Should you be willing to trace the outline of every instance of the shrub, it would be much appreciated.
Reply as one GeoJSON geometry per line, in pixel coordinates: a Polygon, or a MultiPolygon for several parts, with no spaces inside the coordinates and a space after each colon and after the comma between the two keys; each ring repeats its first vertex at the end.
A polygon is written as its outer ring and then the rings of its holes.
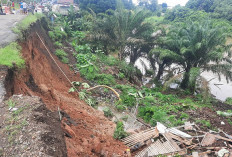
{"type": "Polygon", "coordinates": [[[97,73],[99,70],[93,65],[88,65],[81,67],[77,65],[77,66],[80,70],[80,72],[81,76],[85,77],[87,80],[94,81],[95,77],[96,77],[97,73]]]}
{"type": "Polygon", "coordinates": [[[114,85],[116,82],[114,77],[110,74],[96,74],[94,79],[98,84],[103,85],[114,85]]]}
{"type": "Polygon", "coordinates": [[[69,63],[69,59],[65,57],[64,56],[61,60],[63,63],[68,64],[69,63]]]}
{"type": "Polygon", "coordinates": [[[65,51],[61,49],[57,49],[55,53],[57,57],[62,58],[63,57],[67,57],[67,55],[65,51]]]}
{"type": "Polygon", "coordinates": [[[168,117],[169,125],[169,127],[173,127],[181,125],[183,125],[185,121],[183,121],[180,119],[175,118],[178,117],[176,115],[172,115],[168,117]]]}
{"type": "Polygon", "coordinates": [[[122,91],[122,92],[135,91],[137,90],[133,87],[128,85],[118,84],[114,87],[116,88],[122,91]]]}
{"type": "Polygon", "coordinates": [[[123,111],[127,108],[123,105],[120,105],[120,104],[116,106],[117,110],[119,111],[123,111]]]}
{"type": "Polygon", "coordinates": [[[62,43],[58,41],[57,41],[53,44],[58,47],[62,47],[62,43]]]}
{"type": "Polygon", "coordinates": [[[119,61],[119,59],[118,61],[115,57],[111,56],[108,56],[101,53],[98,53],[97,55],[99,60],[106,65],[110,66],[114,66],[118,65],[119,61]]]}
{"type": "Polygon", "coordinates": [[[61,42],[67,38],[67,34],[63,31],[62,31],[60,27],[55,27],[53,31],[49,31],[48,33],[50,38],[54,41],[58,41],[61,42]]]}
{"type": "Polygon", "coordinates": [[[94,62],[96,60],[96,56],[90,53],[86,53],[88,54],[74,54],[75,58],[76,56],[77,62],[77,67],[80,71],[81,76],[85,77],[87,80],[94,81],[94,78],[95,80],[97,74],[99,73],[99,69],[93,64],[90,62],[94,62]]]}
{"type": "Polygon", "coordinates": [[[167,114],[165,110],[157,106],[147,106],[143,107],[140,107],[139,110],[139,117],[141,117],[146,121],[144,122],[148,122],[153,126],[155,126],[157,122],[165,123],[167,120],[167,114]]]}
{"type": "Polygon", "coordinates": [[[124,79],[125,77],[125,75],[124,74],[120,72],[118,75],[119,79],[124,79]]]}
{"type": "Polygon", "coordinates": [[[76,45],[74,46],[75,50],[79,53],[88,54],[86,53],[91,53],[91,49],[89,45],[87,44],[83,44],[85,45],[76,45]]]}
{"type": "Polygon", "coordinates": [[[61,49],[57,49],[55,53],[58,58],[61,59],[62,62],[66,64],[70,61],[69,60],[67,57],[68,56],[66,52],[65,51],[61,49]]]}
{"type": "Polygon", "coordinates": [[[113,117],[113,113],[111,112],[110,108],[106,107],[108,108],[106,108],[103,110],[104,114],[104,116],[109,117],[113,117]]]}
{"type": "Polygon", "coordinates": [[[136,105],[136,98],[132,95],[128,95],[128,93],[124,92],[120,95],[121,101],[121,103],[125,106],[132,107],[136,105]]]}
{"type": "Polygon", "coordinates": [[[125,76],[126,77],[130,79],[130,78],[134,78],[136,76],[142,76],[141,71],[134,67],[135,66],[129,65],[124,61],[123,62],[119,62],[119,66],[120,72],[124,74],[125,76]]]}
{"type": "Polygon", "coordinates": [[[78,65],[86,65],[90,63],[90,62],[94,62],[96,60],[96,56],[94,54],[90,53],[84,54],[80,53],[78,54],[74,54],[74,55],[77,60],[78,65]]]}
{"type": "Polygon", "coordinates": [[[117,123],[116,129],[115,129],[113,137],[116,139],[120,139],[125,138],[128,134],[124,131],[124,127],[123,122],[119,121],[117,123]]]}

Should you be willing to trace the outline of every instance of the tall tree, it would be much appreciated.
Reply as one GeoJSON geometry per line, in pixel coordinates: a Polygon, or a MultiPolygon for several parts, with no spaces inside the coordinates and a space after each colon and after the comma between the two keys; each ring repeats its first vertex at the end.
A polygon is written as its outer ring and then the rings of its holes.
{"type": "Polygon", "coordinates": [[[173,62],[181,66],[184,70],[184,77],[180,86],[184,89],[189,89],[193,92],[195,86],[194,81],[195,75],[198,74],[200,69],[203,70],[211,71],[220,75],[224,75],[228,80],[232,80],[232,62],[230,58],[231,57],[230,46],[226,45],[226,39],[227,35],[226,32],[226,28],[220,26],[216,26],[209,20],[198,22],[188,22],[185,24],[173,28],[168,32],[167,36],[162,39],[164,44],[166,45],[165,48],[170,51],[163,51],[160,55],[167,58],[171,58],[173,62]]]}
{"type": "Polygon", "coordinates": [[[166,12],[166,11],[168,7],[167,3],[162,3],[162,12],[166,12]]]}
{"type": "Polygon", "coordinates": [[[153,12],[158,11],[159,5],[158,4],[158,0],[139,0],[139,6],[142,6],[146,8],[147,9],[148,9],[153,12]]]}
{"type": "Polygon", "coordinates": [[[118,4],[118,8],[114,11],[113,11],[109,14],[105,14],[101,20],[97,21],[90,36],[91,40],[100,41],[104,44],[108,44],[104,46],[107,47],[113,47],[117,50],[119,51],[119,55],[120,59],[122,59],[129,55],[131,59],[131,63],[134,63],[138,57],[140,57],[141,50],[140,46],[144,44],[148,39],[151,35],[152,30],[152,26],[148,23],[143,22],[145,21],[143,20],[151,15],[149,11],[141,9],[140,8],[135,10],[131,11],[124,9],[122,4],[118,4]]]}
{"type": "Polygon", "coordinates": [[[124,0],[122,1],[126,9],[132,10],[135,6],[134,5],[132,0],[124,0]]]}
{"type": "Polygon", "coordinates": [[[222,18],[226,19],[230,21],[232,20],[232,1],[230,0],[223,0],[219,1],[215,1],[212,7],[211,7],[214,13],[213,12],[213,17],[216,18],[222,18]]]}
{"type": "Polygon", "coordinates": [[[173,21],[177,19],[177,20],[186,18],[187,17],[188,17],[191,11],[191,9],[184,7],[183,7],[179,5],[176,6],[170,10],[165,14],[165,19],[171,21],[173,21]]]}
{"type": "MultiPolygon", "coordinates": [[[[78,2],[80,6],[80,8],[86,10],[91,9],[96,13],[104,13],[108,10],[110,9],[115,10],[116,8],[116,0],[79,0],[79,2],[78,2]]],[[[134,4],[133,4],[132,0],[122,0],[122,2],[124,5],[126,9],[132,9],[134,8],[134,4]]]]}
{"type": "Polygon", "coordinates": [[[114,10],[116,6],[116,1],[114,0],[79,0],[79,5],[81,9],[88,10],[89,8],[91,9],[96,13],[103,13],[107,10],[109,9],[113,9],[114,10]]]}
{"type": "Polygon", "coordinates": [[[211,12],[214,10],[211,8],[216,0],[189,0],[186,5],[186,7],[191,8],[189,9],[200,10],[204,10],[206,12],[211,12]]]}

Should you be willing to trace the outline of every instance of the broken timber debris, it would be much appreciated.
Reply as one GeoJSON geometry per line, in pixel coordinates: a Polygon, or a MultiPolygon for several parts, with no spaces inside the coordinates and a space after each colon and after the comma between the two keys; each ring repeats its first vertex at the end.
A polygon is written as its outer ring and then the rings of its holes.
{"type": "Polygon", "coordinates": [[[155,128],[151,128],[136,134],[134,134],[123,139],[122,141],[128,146],[132,149],[136,149],[146,144],[146,142],[152,138],[158,137],[159,135],[159,133],[156,127],[155,128]]]}
{"type": "Polygon", "coordinates": [[[201,131],[199,127],[193,123],[187,122],[185,125],[173,128],[168,128],[161,123],[157,122],[157,126],[131,135],[121,140],[129,147],[130,147],[131,151],[136,153],[135,157],[151,157],[159,155],[165,155],[170,156],[179,155],[183,155],[191,157],[214,155],[218,153],[218,151],[224,149],[231,150],[232,146],[231,145],[232,139],[228,138],[232,136],[227,134],[222,131],[222,133],[227,136],[225,137],[220,136],[219,133],[213,132],[215,133],[201,131]],[[217,145],[217,140],[223,140],[225,145],[226,146],[217,145]],[[191,154],[187,154],[187,152],[194,152],[191,154]],[[186,130],[184,132],[178,129],[186,130]],[[143,150],[139,149],[143,147],[143,150]],[[188,131],[188,133],[185,132],[188,131]],[[197,134],[200,133],[200,135],[197,134]]]}
{"type": "Polygon", "coordinates": [[[201,143],[201,146],[207,146],[211,145],[216,141],[216,137],[213,135],[209,133],[206,133],[201,143]]]}

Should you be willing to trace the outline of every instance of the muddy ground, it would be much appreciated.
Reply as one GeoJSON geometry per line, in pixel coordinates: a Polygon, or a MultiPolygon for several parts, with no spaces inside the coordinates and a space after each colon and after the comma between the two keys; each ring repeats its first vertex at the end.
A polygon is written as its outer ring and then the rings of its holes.
{"type": "Polygon", "coordinates": [[[60,123],[58,112],[52,112],[48,110],[39,97],[35,96],[30,96],[14,95],[8,99],[8,100],[1,104],[1,116],[2,122],[0,123],[1,127],[0,132],[1,137],[0,142],[0,156],[6,157],[17,156],[27,157],[31,156],[44,157],[54,156],[59,157],[67,157],[67,152],[66,147],[64,139],[64,134],[62,129],[60,123]]]}
{"type": "MultiPolygon", "coordinates": [[[[77,93],[68,93],[68,91],[71,86],[64,76],[50,57],[36,34],[36,31],[42,38],[42,39],[51,52],[54,52],[53,44],[47,35],[47,33],[43,27],[47,25],[39,22],[34,24],[28,32],[26,40],[20,43],[22,47],[22,54],[26,61],[26,68],[20,70],[16,68],[11,77],[13,79],[11,83],[12,85],[10,89],[8,89],[8,95],[20,94],[40,97],[46,105],[46,107],[53,111],[58,111],[58,106],[65,116],[62,121],[62,126],[66,135],[65,140],[67,148],[67,153],[69,157],[80,156],[110,156],[123,155],[127,147],[123,145],[120,141],[113,139],[113,134],[115,127],[115,123],[104,117],[103,112],[98,111],[87,105],[83,101],[79,100],[77,93]]],[[[68,65],[62,64],[54,54],[53,56],[55,59],[71,81],[79,81],[81,80],[80,76],[72,71],[68,65]]]]}

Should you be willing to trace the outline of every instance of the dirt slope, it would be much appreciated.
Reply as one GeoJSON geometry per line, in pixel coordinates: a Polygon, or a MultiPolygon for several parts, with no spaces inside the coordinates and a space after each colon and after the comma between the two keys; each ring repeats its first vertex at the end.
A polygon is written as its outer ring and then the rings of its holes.
{"type": "MultiPolygon", "coordinates": [[[[87,105],[82,101],[80,101],[77,94],[72,94],[68,93],[70,85],[49,56],[36,34],[37,31],[45,42],[50,51],[54,52],[53,44],[47,35],[47,32],[40,26],[42,25],[47,26],[43,23],[38,22],[32,26],[25,41],[21,43],[23,56],[26,61],[26,68],[14,73],[13,89],[9,90],[9,94],[16,94],[33,95],[41,97],[43,101],[49,109],[56,111],[59,105],[61,110],[68,114],[73,119],[67,122],[69,118],[63,119],[63,126],[72,138],[66,136],[66,144],[69,157],[82,156],[107,156],[105,155],[112,156],[118,154],[122,156],[126,148],[121,142],[114,140],[112,136],[115,126],[115,124],[105,118],[102,112],[98,111],[87,105]]],[[[74,74],[67,65],[63,64],[54,56],[60,66],[66,73],[69,78],[73,81],[81,81],[79,74],[74,74]]]]}
{"type": "Polygon", "coordinates": [[[43,157],[67,157],[67,152],[64,137],[63,131],[60,125],[59,117],[57,112],[53,112],[49,111],[41,101],[40,97],[34,96],[30,96],[14,95],[8,100],[3,103],[0,103],[0,116],[2,120],[3,118],[3,123],[0,122],[0,157],[6,157],[25,156],[32,157],[30,156],[43,157]],[[11,107],[8,106],[9,102],[11,102],[11,107]]]}

